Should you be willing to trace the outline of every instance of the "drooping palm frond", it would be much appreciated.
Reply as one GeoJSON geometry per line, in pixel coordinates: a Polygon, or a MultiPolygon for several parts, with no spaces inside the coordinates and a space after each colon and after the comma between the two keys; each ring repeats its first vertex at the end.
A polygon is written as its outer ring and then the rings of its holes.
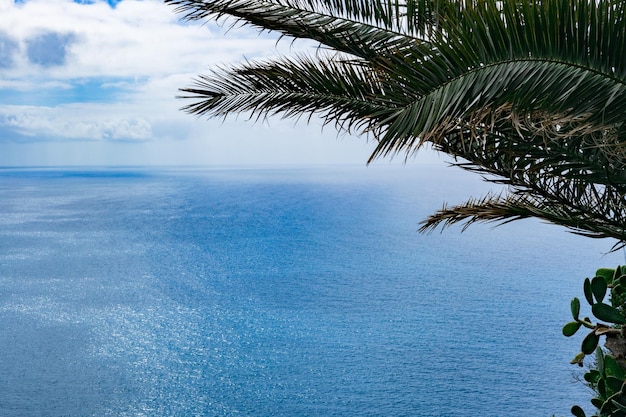
{"type": "Polygon", "coordinates": [[[544,132],[545,125],[536,126],[530,117],[523,126],[510,129],[522,131],[516,139],[514,131],[507,136],[494,136],[491,126],[479,133],[484,137],[481,143],[464,141],[462,132],[437,145],[442,151],[452,155],[463,155],[466,160],[455,164],[461,168],[488,176],[489,181],[506,184],[515,198],[508,197],[497,204],[499,217],[494,216],[494,199],[472,200],[466,204],[439,212],[428,218],[426,230],[431,230],[438,224],[447,225],[457,222],[493,221],[507,217],[518,218],[533,216],[568,227],[577,233],[595,237],[611,237],[626,243],[626,150],[603,145],[604,133],[585,131],[568,139],[560,137],[577,128],[565,125],[556,132],[544,132]],[[524,129],[539,130],[543,132],[543,140],[537,140],[535,135],[523,135],[524,129]],[[480,203],[486,203],[482,211],[480,203]],[[451,214],[458,209],[458,215],[451,214]]]}
{"type": "Polygon", "coordinates": [[[224,19],[233,18],[240,23],[253,25],[261,29],[277,31],[292,37],[315,39],[320,33],[331,32],[342,35],[337,28],[346,29],[345,25],[352,26],[362,32],[370,25],[372,30],[383,29],[390,33],[426,36],[442,23],[441,16],[459,15],[464,6],[463,2],[431,0],[388,1],[368,0],[260,0],[253,2],[242,0],[165,0],[165,3],[175,6],[175,12],[181,13],[188,20],[224,19]]]}
{"type": "Polygon", "coordinates": [[[626,246],[626,211],[623,200],[616,203],[614,194],[601,191],[587,195],[570,190],[571,196],[575,195],[580,200],[575,200],[575,204],[563,204],[563,195],[558,192],[554,195],[547,197],[542,193],[522,192],[499,195],[489,194],[481,199],[473,198],[462,204],[451,207],[445,205],[442,209],[431,215],[421,223],[420,231],[425,232],[431,231],[439,227],[445,228],[453,224],[462,223],[464,229],[476,222],[495,222],[506,223],[515,220],[533,217],[566,227],[577,234],[597,238],[615,238],[619,243],[615,245],[614,250],[626,246]]]}
{"type": "Polygon", "coordinates": [[[383,121],[388,127],[374,155],[384,155],[410,151],[424,140],[442,141],[454,125],[472,123],[466,119],[477,112],[488,113],[495,119],[501,106],[511,106],[511,121],[542,111],[548,121],[552,115],[582,123],[597,130],[621,128],[626,112],[626,64],[624,42],[626,35],[626,3],[608,2],[593,2],[552,0],[528,2],[508,1],[468,1],[459,20],[446,16],[441,30],[431,37],[432,53],[418,47],[401,51],[402,60],[390,55],[395,67],[387,71],[391,78],[400,77],[408,80],[409,91],[420,95],[401,108],[389,109],[391,117],[383,121]],[[615,20],[610,33],[604,30],[603,19],[609,15],[615,20]]]}
{"type": "Polygon", "coordinates": [[[200,76],[192,87],[181,90],[186,93],[183,98],[200,99],[183,108],[187,111],[212,117],[224,117],[236,112],[245,112],[261,117],[277,114],[281,114],[286,117],[299,117],[317,114],[328,122],[334,122],[337,127],[349,131],[361,131],[365,129],[362,125],[367,125],[369,115],[386,110],[393,102],[394,95],[380,89],[388,87],[380,84],[373,74],[362,67],[328,55],[324,59],[319,55],[314,59],[307,56],[300,56],[267,63],[250,62],[222,70],[217,70],[209,76],[200,76]]]}
{"type": "Polygon", "coordinates": [[[312,39],[335,50],[369,58],[375,57],[378,50],[394,48],[419,39],[409,34],[418,26],[425,27],[424,17],[433,14],[425,7],[432,2],[409,2],[406,6],[400,3],[361,1],[293,1],[285,0],[269,1],[221,0],[215,1],[193,0],[165,0],[165,3],[175,6],[175,11],[181,13],[186,20],[224,19],[232,18],[237,22],[251,25],[264,30],[275,31],[289,37],[312,39]],[[410,7],[414,3],[418,8],[410,7]]]}
{"type": "MultiPolygon", "coordinates": [[[[626,2],[614,0],[466,0],[462,1],[268,0],[252,2],[237,0],[165,0],[190,20],[226,18],[296,38],[309,38],[333,52],[236,65],[201,77],[183,96],[195,100],[184,108],[191,113],[220,117],[244,111],[258,117],[276,114],[295,118],[316,114],[337,127],[358,133],[370,133],[379,141],[372,157],[401,154],[410,155],[428,141],[442,151],[469,162],[461,167],[496,176],[500,182],[510,185],[516,200],[505,200],[510,211],[500,210],[501,220],[518,217],[519,211],[598,236],[609,236],[626,241],[626,235],[617,224],[624,219],[626,173],[626,2]],[[527,201],[516,197],[526,195],[527,201]]],[[[461,219],[483,219],[476,201],[458,208],[460,216],[436,217],[449,224],[461,219]],[[468,207],[474,208],[474,217],[468,216],[468,207]]],[[[494,201],[485,201],[485,214],[494,210],[494,201]]]]}

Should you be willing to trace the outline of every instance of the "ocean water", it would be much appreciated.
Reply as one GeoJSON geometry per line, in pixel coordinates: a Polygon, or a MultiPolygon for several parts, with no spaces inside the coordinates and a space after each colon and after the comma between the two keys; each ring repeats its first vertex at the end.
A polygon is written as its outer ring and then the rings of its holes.
{"type": "Polygon", "coordinates": [[[580,338],[564,339],[560,327],[570,319],[569,300],[582,294],[582,280],[601,266],[612,267],[624,262],[622,253],[606,254],[614,242],[574,236],[560,228],[529,219],[500,227],[479,224],[462,233],[458,227],[427,235],[417,234],[418,222],[445,202],[461,202],[488,189],[478,179],[450,168],[407,166],[325,167],[307,169],[2,169],[0,173],[0,416],[532,416],[567,415],[575,402],[586,407],[591,394],[577,379],[581,371],[568,362],[578,352],[580,338]]]}

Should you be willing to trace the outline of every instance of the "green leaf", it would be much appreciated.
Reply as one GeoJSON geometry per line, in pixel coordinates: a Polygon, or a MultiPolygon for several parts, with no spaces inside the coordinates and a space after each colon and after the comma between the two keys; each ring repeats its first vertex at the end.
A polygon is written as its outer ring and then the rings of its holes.
{"type": "Polygon", "coordinates": [[[602,399],[598,398],[593,398],[590,400],[592,404],[593,405],[598,409],[600,409],[604,403],[604,402],[602,399]]]}
{"type": "MultiPolygon", "coordinates": [[[[606,385],[605,381],[604,379],[600,379],[597,384],[596,386],[598,394],[599,394],[601,399],[605,400],[607,398],[606,385]]],[[[604,402],[603,405],[604,407],[604,402]]]]}
{"type": "Polygon", "coordinates": [[[597,346],[596,351],[596,367],[602,378],[604,378],[606,374],[605,373],[605,356],[601,348],[597,346]]]}
{"type": "Polygon", "coordinates": [[[571,310],[574,321],[578,321],[580,312],[580,301],[579,299],[575,297],[571,302],[571,310]]]}
{"type": "Polygon", "coordinates": [[[571,413],[576,417],[586,417],[586,415],[583,409],[580,407],[576,405],[571,408],[571,413]]]}
{"type": "Polygon", "coordinates": [[[608,283],[613,281],[614,275],[616,270],[612,268],[601,268],[596,271],[596,276],[599,276],[605,279],[606,282],[608,283]]]}
{"type": "Polygon", "coordinates": [[[612,294],[622,295],[622,294],[626,293],[626,286],[620,282],[619,284],[615,285],[612,289],[612,294]]]}
{"type": "Polygon", "coordinates": [[[591,370],[585,373],[584,376],[585,381],[586,381],[592,384],[596,384],[600,377],[600,372],[594,369],[591,369],[591,370]]]}
{"type": "Polygon", "coordinates": [[[604,277],[596,276],[591,282],[591,289],[594,296],[597,301],[601,303],[606,295],[607,287],[607,282],[604,277]]]}
{"type": "Polygon", "coordinates": [[[609,355],[604,355],[605,365],[605,372],[607,376],[613,376],[622,380],[623,381],[626,377],[626,371],[613,357],[609,355]]]}
{"type": "Polygon", "coordinates": [[[592,331],[584,338],[582,342],[581,349],[583,353],[588,355],[594,352],[594,351],[598,345],[599,339],[599,337],[595,335],[595,331],[592,331]]]}
{"type": "Polygon", "coordinates": [[[584,282],[584,294],[587,301],[590,305],[593,305],[594,303],[593,297],[591,289],[591,281],[587,277],[584,282]]]}
{"type": "Polygon", "coordinates": [[[626,318],[615,308],[606,304],[602,303],[597,303],[592,306],[592,312],[598,319],[612,323],[619,324],[626,324],[626,318]]]}
{"type": "Polygon", "coordinates": [[[575,334],[581,326],[583,324],[580,322],[569,322],[563,327],[562,332],[564,336],[569,337],[575,334]]]}
{"type": "Polygon", "coordinates": [[[611,390],[613,394],[614,393],[619,392],[621,389],[622,385],[624,381],[617,378],[613,376],[609,376],[605,379],[607,388],[611,390]]]}

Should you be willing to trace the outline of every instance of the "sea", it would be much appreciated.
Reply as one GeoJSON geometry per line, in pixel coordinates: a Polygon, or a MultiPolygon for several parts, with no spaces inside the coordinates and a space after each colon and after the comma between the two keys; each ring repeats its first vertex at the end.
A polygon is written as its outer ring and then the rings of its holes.
{"type": "Polygon", "coordinates": [[[456,168],[434,165],[380,163],[367,166],[167,168],[2,168],[0,172],[0,416],[290,416],[490,417],[567,416],[574,403],[588,409],[591,392],[580,380],[584,369],[568,363],[580,350],[581,337],[564,338],[560,328],[571,319],[570,299],[582,296],[582,282],[599,268],[625,264],[623,252],[609,252],[615,242],[579,236],[532,218],[504,225],[476,224],[463,231],[459,225],[429,234],[418,234],[419,222],[446,203],[455,205],[495,187],[456,168]]]}

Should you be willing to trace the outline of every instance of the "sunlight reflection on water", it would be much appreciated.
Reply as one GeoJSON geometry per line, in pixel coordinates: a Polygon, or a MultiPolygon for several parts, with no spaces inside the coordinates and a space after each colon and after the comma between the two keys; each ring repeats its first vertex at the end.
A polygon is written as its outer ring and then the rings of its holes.
{"type": "Polygon", "coordinates": [[[574,237],[558,229],[530,221],[499,228],[476,227],[461,235],[457,230],[425,236],[415,233],[418,221],[452,195],[484,190],[481,184],[443,181],[440,188],[413,182],[414,171],[367,172],[354,168],[320,173],[316,171],[242,171],[164,172],[141,175],[64,175],[54,172],[0,177],[0,211],[0,319],[4,325],[0,345],[0,386],[7,387],[0,398],[0,415],[99,416],[234,416],[369,416],[513,416],[566,414],[572,404],[589,400],[585,387],[572,382],[570,360],[579,343],[562,337],[559,329],[569,318],[569,299],[577,294],[583,278],[597,267],[620,263],[618,253],[601,257],[611,244],[574,237]]]}

